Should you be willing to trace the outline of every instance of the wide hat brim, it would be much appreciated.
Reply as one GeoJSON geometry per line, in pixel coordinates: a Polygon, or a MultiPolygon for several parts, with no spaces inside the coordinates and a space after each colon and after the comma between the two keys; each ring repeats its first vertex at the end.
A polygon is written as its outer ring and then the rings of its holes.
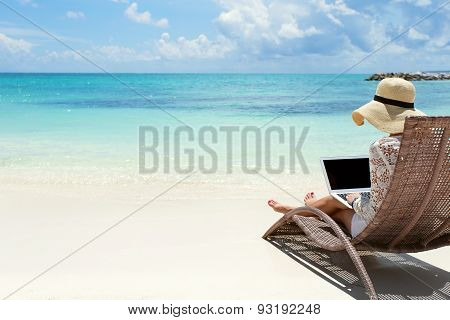
{"type": "Polygon", "coordinates": [[[359,126],[363,125],[365,119],[376,128],[384,132],[391,134],[403,132],[405,119],[410,116],[426,116],[423,112],[417,109],[411,108],[406,108],[385,104],[373,100],[352,112],[352,117],[354,122],[359,126]]]}

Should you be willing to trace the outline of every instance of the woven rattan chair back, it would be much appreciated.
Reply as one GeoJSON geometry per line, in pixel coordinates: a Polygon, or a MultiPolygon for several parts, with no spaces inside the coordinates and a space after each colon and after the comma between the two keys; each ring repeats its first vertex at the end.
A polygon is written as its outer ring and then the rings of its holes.
{"type": "Polygon", "coordinates": [[[376,214],[373,220],[363,232],[353,240],[353,244],[363,246],[364,244],[380,251],[403,252],[413,252],[431,249],[442,246],[449,245],[450,237],[450,143],[449,133],[450,117],[411,117],[406,120],[403,137],[396,166],[390,187],[380,209],[376,214]]]}

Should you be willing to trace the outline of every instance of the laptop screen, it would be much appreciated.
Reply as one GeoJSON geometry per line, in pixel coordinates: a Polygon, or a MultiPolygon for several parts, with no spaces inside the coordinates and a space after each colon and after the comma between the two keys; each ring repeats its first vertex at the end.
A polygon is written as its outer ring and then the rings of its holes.
{"type": "Polygon", "coordinates": [[[323,160],[324,165],[329,182],[331,190],[349,189],[370,188],[370,177],[369,158],[349,158],[347,159],[331,159],[323,160]]]}

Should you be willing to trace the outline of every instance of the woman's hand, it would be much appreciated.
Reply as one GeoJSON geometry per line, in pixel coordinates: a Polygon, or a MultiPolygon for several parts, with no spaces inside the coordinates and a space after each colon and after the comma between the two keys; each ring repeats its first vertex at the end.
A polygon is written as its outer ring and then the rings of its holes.
{"type": "Polygon", "coordinates": [[[360,193],[353,193],[346,196],[346,198],[348,203],[352,206],[353,202],[359,197],[360,197],[360,193]]]}

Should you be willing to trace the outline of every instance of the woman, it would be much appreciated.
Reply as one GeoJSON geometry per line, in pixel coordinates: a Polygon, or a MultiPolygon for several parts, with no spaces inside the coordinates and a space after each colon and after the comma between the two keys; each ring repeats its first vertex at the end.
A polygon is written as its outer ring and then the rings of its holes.
{"type": "MultiPolygon", "coordinates": [[[[314,192],[307,193],[304,199],[305,205],[320,209],[336,221],[344,225],[354,238],[362,232],[372,219],[381,205],[391,181],[397,159],[401,141],[405,118],[409,116],[424,116],[424,113],[414,108],[415,88],[412,83],[400,78],[388,78],[381,81],[378,86],[373,100],[353,112],[352,117],[355,123],[359,126],[363,124],[365,119],[379,130],[389,134],[389,136],[380,138],[370,146],[369,152],[371,191],[367,197],[359,194],[350,194],[346,199],[353,209],[350,209],[330,195],[320,199],[315,198],[314,192]]],[[[276,211],[285,214],[296,207],[281,204],[273,200],[269,200],[268,204],[276,211]]],[[[309,213],[303,213],[304,216],[315,216],[309,213]]]]}

